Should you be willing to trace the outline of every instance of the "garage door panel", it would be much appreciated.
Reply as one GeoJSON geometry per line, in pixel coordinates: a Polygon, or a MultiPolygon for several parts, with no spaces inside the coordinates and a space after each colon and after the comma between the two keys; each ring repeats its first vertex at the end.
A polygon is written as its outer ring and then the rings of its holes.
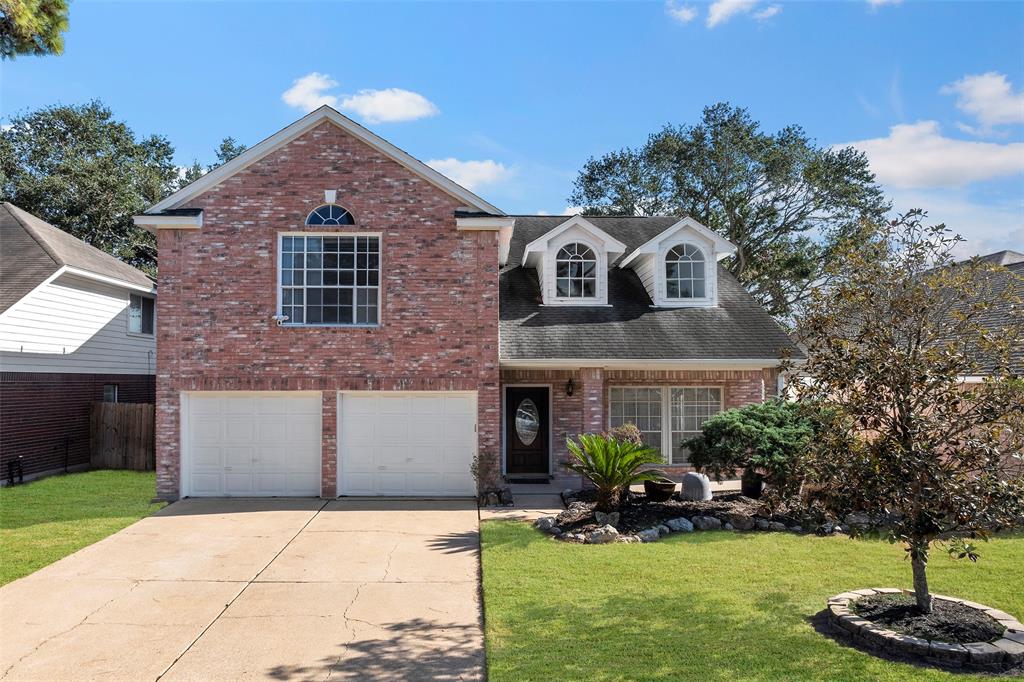
{"type": "Polygon", "coordinates": [[[475,495],[475,484],[469,471],[471,461],[476,451],[476,396],[437,392],[383,394],[373,393],[346,392],[339,395],[338,425],[339,493],[346,495],[475,495]]]}
{"type": "Polygon", "coordinates": [[[231,467],[247,467],[251,466],[255,457],[253,446],[226,446],[221,449],[223,453],[223,460],[225,465],[231,467]]]}
{"type": "Polygon", "coordinates": [[[321,432],[321,395],[308,393],[265,392],[252,394],[204,393],[188,393],[187,456],[183,461],[184,494],[196,496],[251,495],[266,496],[317,496],[320,492],[321,432]]]}

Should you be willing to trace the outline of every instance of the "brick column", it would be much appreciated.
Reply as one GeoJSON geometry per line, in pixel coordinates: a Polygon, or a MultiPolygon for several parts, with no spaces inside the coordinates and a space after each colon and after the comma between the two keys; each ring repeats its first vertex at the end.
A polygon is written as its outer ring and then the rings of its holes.
{"type": "Polygon", "coordinates": [[[583,384],[583,413],[582,428],[585,433],[599,433],[605,430],[606,421],[604,417],[604,399],[605,373],[603,367],[585,367],[580,369],[580,377],[583,384]]]}
{"type": "Polygon", "coordinates": [[[322,449],[321,498],[333,498],[337,496],[337,391],[322,391],[322,449]]]}

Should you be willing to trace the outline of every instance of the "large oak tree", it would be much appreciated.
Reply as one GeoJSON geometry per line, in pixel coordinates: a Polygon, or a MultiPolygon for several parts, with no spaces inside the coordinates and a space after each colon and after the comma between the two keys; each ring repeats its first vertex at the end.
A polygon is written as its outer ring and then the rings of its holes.
{"type": "Polygon", "coordinates": [[[851,148],[831,149],[818,147],[799,126],[789,126],[775,133],[764,132],[746,110],[721,103],[704,109],[702,120],[695,125],[669,126],[654,134],[638,149],[627,148],[588,160],[576,179],[569,201],[589,215],[689,215],[738,245],[738,253],[728,264],[731,271],[771,313],[787,319],[828,272],[827,267],[836,257],[836,244],[861,233],[883,218],[888,206],[863,154],[851,148]]]}
{"type": "Polygon", "coordinates": [[[152,274],[156,268],[156,251],[153,236],[133,224],[132,217],[165,196],[176,186],[177,170],[173,162],[173,148],[166,138],[155,134],[139,139],[125,123],[115,120],[110,109],[97,100],[78,106],[56,105],[13,117],[8,128],[0,134],[0,192],[3,198],[92,245],[152,274]]]}

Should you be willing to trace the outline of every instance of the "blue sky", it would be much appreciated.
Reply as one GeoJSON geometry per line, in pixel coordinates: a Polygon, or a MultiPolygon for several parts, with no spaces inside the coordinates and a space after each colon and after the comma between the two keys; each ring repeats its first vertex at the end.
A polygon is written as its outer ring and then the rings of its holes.
{"type": "Polygon", "coordinates": [[[210,162],[219,139],[229,135],[250,145],[283,127],[319,102],[328,102],[417,157],[431,163],[510,213],[564,213],[573,177],[589,156],[640,143],[665,123],[695,123],[703,106],[722,100],[747,107],[767,130],[798,122],[822,145],[855,143],[869,154],[874,168],[899,210],[918,205],[968,238],[965,254],[1024,246],[1024,3],[851,1],[847,2],[780,2],[745,0],[597,3],[318,3],[96,2],[74,0],[63,57],[22,58],[0,65],[0,116],[59,102],[76,103],[99,97],[139,134],[162,133],[176,146],[178,163],[210,162]]]}

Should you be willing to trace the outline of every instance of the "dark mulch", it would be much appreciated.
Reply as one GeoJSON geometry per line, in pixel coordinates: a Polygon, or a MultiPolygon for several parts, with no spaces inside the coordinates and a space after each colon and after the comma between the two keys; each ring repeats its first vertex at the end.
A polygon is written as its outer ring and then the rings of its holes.
{"type": "MultiPolygon", "coordinates": [[[[763,504],[737,493],[725,494],[704,502],[685,501],[674,499],[664,502],[651,502],[643,493],[631,493],[619,508],[620,518],[615,526],[620,533],[627,534],[638,532],[676,518],[683,517],[690,518],[701,515],[716,516],[731,514],[753,516],[763,511],[763,504]]],[[[556,520],[556,525],[565,532],[584,533],[599,527],[594,518],[592,496],[588,491],[581,491],[576,497],[577,503],[561,513],[556,520]]]]}
{"type": "Polygon", "coordinates": [[[925,639],[954,643],[989,642],[1001,637],[1004,629],[999,623],[986,614],[962,604],[935,599],[932,614],[924,614],[919,611],[913,595],[899,594],[885,594],[866,597],[856,600],[853,604],[855,612],[861,617],[900,633],[925,639]]]}

